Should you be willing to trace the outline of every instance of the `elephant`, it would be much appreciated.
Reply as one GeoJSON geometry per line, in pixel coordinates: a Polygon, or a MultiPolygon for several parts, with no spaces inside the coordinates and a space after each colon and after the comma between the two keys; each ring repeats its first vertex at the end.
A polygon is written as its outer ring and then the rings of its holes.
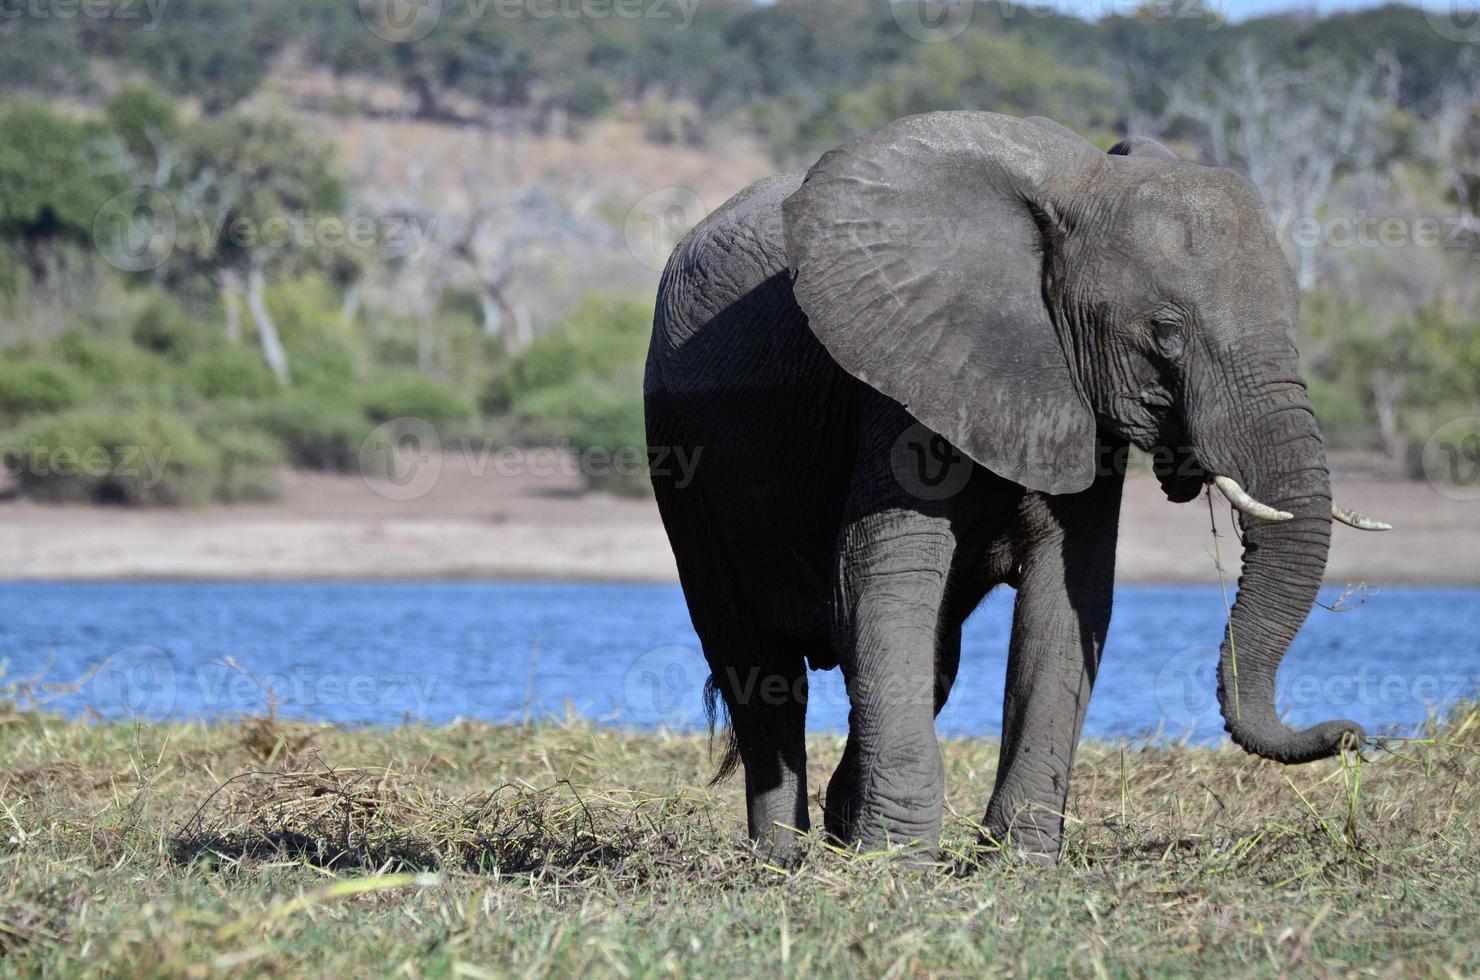
{"type": "Polygon", "coordinates": [[[807,171],[768,176],[742,191],[694,227],[674,249],[661,277],[643,388],[654,492],[710,674],[705,694],[712,724],[718,702],[729,717],[729,746],[715,779],[743,767],[749,837],[768,858],[787,860],[809,828],[805,730],[808,670],[841,668],[849,701],[847,745],[822,802],[826,834],[854,847],[902,846],[928,861],[937,853],[946,788],[935,722],[957,676],[963,621],[995,586],[1015,589],[999,766],[982,825],[987,849],[1057,863],[1070,773],[1111,616],[1119,512],[1128,446],[1151,452],[1161,490],[1179,504],[1217,488],[1239,513],[1244,563],[1217,666],[1219,704],[1231,739],[1251,754],[1291,765],[1333,756],[1365,739],[1357,723],[1341,719],[1294,731],[1276,713],[1275,670],[1318,596],[1334,519],[1373,531],[1386,526],[1333,506],[1323,441],[1297,362],[1298,289],[1259,193],[1244,176],[1182,159],[1152,139],[1130,138],[1106,154],[1058,123],[972,110],[909,115],[827,153],[807,171]],[[678,451],[699,460],[685,480],[662,462],[678,451]]]}

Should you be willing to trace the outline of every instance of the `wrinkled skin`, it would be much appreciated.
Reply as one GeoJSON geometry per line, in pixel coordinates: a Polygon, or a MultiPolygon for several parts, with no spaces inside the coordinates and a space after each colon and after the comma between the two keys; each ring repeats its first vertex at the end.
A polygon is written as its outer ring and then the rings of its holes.
{"type": "Polygon", "coordinates": [[[1274,677],[1281,658],[1311,607],[1324,570],[1332,521],[1324,448],[1297,364],[1298,292],[1257,192],[1239,175],[1182,161],[1151,140],[1128,141],[1106,156],[1055,123],[960,111],[907,118],[826,155],[811,171],[767,178],[740,194],[695,228],[674,252],[661,283],[645,389],[655,488],[688,603],[744,769],[750,837],[779,858],[809,826],[804,737],[807,669],[842,667],[851,704],[846,752],[826,791],[825,829],[840,841],[870,845],[938,841],[945,785],[934,721],[956,678],[962,623],[993,586],[1016,588],[1000,767],[984,823],[990,837],[1050,863],[1058,859],[1070,770],[1109,622],[1125,447],[1158,451],[1163,491],[1178,503],[1194,499],[1212,475],[1226,476],[1295,519],[1276,525],[1244,520],[1244,568],[1220,663],[1220,699],[1232,738],[1252,753],[1290,764],[1331,756],[1362,731],[1346,720],[1293,732],[1275,714],[1274,677]],[[700,459],[691,481],[665,462],[674,446],[700,459]]]}

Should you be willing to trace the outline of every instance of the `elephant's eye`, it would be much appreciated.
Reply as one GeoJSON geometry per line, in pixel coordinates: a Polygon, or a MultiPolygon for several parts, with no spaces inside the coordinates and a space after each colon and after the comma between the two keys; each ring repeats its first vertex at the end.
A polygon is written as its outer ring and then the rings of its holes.
{"type": "Polygon", "coordinates": [[[1181,322],[1165,318],[1157,318],[1150,321],[1154,340],[1160,353],[1169,360],[1174,360],[1180,357],[1185,346],[1185,338],[1181,322]]]}

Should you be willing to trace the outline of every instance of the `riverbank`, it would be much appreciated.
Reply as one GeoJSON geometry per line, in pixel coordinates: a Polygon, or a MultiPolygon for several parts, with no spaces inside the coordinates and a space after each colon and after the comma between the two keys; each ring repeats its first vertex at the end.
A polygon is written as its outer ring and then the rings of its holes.
{"type": "MultiPolygon", "coordinates": [[[[438,479],[428,492],[411,500],[388,499],[359,476],[286,471],[282,499],[272,503],[166,511],[42,505],[15,499],[0,502],[0,579],[346,579],[471,577],[672,582],[677,574],[653,501],[584,493],[579,476],[567,473],[502,475],[473,458],[452,454],[440,458],[438,479]]],[[[1337,528],[1328,573],[1329,584],[1480,584],[1480,502],[1453,500],[1422,482],[1390,479],[1355,470],[1335,475],[1336,490],[1346,506],[1391,521],[1397,530],[1379,536],[1337,528]]],[[[1121,531],[1119,582],[1198,583],[1217,581],[1206,503],[1167,504],[1153,480],[1136,476],[1127,485],[1121,531]]],[[[1228,536],[1227,507],[1218,505],[1229,578],[1237,575],[1237,544],[1228,536]]]]}
{"type": "MultiPolygon", "coordinates": [[[[1428,739],[1355,759],[1285,769],[1230,749],[1083,747],[1074,772],[1063,866],[1056,873],[997,861],[964,876],[834,852],[814,836],[799,869],[767,868],[744,850],[741,779],[709,788],[713,761],[703,736],[621,734],[580,726],[345,729],[252,719],[215,726],[78,723],[0,708],[0,959],[13,975],[94,973],[171,976],[253,975],[650,976],[1316,975],[1465,976],[1480,972],[1473,857],[1480,842],[1480,714],[1463,710],[1428,739]]],[[[964,857],[994,780],[996,746],[976,740],[944,743],[948,791],[945,848],[950,860],[964,857]]],[[[823,786],[842,749],[837,738],[809,740],[810,785],[823,786]]]]}

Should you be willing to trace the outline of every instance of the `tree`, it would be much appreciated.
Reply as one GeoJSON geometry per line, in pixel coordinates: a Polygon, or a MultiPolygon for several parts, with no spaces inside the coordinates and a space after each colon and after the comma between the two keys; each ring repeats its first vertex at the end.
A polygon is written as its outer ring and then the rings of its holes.
{"type": "MultiPolygon", "coordinates": [[[[1251,44],[1244,44],[1231,59],[1193,81],[1178,84],[1172,89],[1160,127],[1171,130],[1178,121],[1188,121],[1208,163],[1243,171],[1258,188],[1280,224],[1298,221],[1307,225],[1317,221],[1341,171],[1372,171],[1386,156],[1384,124],[1396,105],[1401,69],[1394,59],[1385,56],[1353,76],[1336,67],[1290,68],[1271,61],[1251,44]]],[[[1295,237],[1297,279],[1306,292],[1316,285],[1322,235],[1305,231],[1295,237]]]]}
{"type": "Polygon", "coordinates": [[[53,281],[59,289],[67,286],[61,269],[71,247],[91,246],[95,220],[107,201],[128,186],[113,175],[101,173],[96,152],[108,133],[97,123],[73,121],[38,105],[21,102],[0,108],[0,241],[10,241],[35,282],[53,281]]]}

